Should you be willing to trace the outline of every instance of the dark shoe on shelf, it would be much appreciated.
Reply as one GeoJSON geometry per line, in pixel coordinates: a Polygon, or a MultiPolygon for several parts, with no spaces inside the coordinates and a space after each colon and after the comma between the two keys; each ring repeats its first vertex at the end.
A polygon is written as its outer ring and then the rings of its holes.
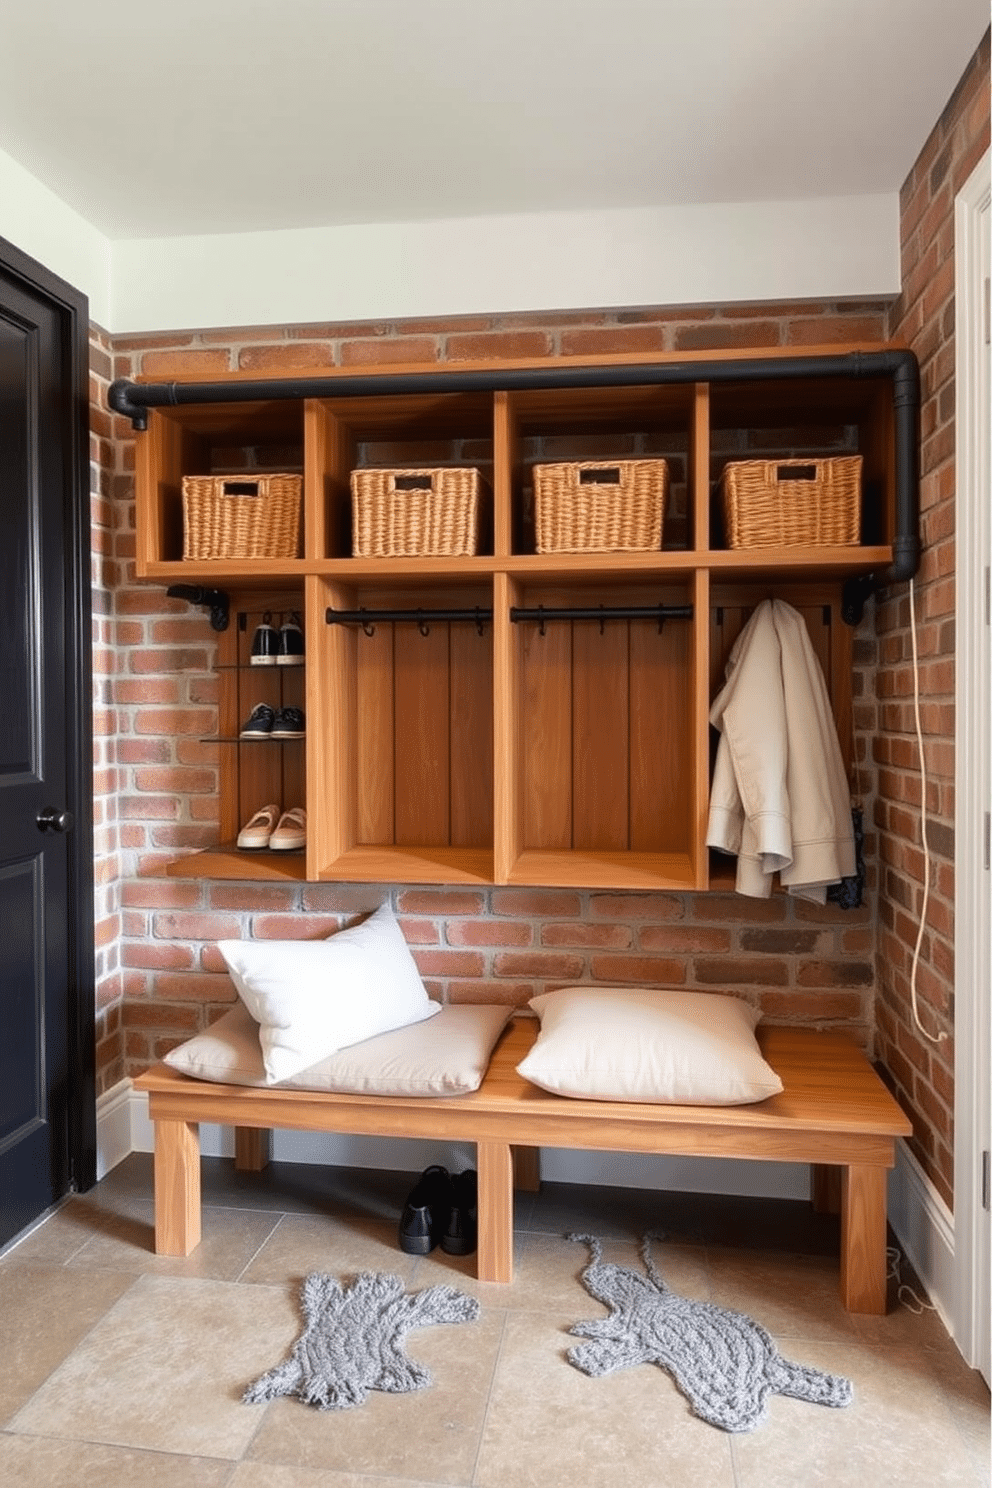
{"type": "Polygon", "coordinates": [[[291,666],[305,664],[305,647],[303,631],[298,615],[294,614],[280,626],[278,652],[276,663],[281,666],[291,666]]]}
{"type": "Polygon", "coordinates": [[[426,1255],[435,1248],[447,1227],[452,1195],[451,1179],[444,1166],[430,1165],[423,1173],[408,1197],[402,1213],[399,1228],[399,1244],[403,1252],[414,1255],[426,1255]]]}
{"type": "Polygon", "coordinates": [[[251,665],[276,665],[280,647],[280,638],[272,624],[270,612],[265,612],[262,622],[256,627],[251,646],[250,661],[251,665]]]}
{"type": "Polygon", "coordinates": [[[305,716],[302,710],[294,707],[286,707],[278,710],[275,715],[271,730],[271,737],[275,739],[282,739],[301,738],[305,736],[305,716]]]}
{"type": "Polygon", "coordinates": [[[273,726],[276,716],[274,710],[267,704],[259,703],[252,710],[248,718],[242,726],[240,732],[240,737],[244,739],[267,739],[272,736],[273,726]]]}
{"type": "Polygon", "coordinates": [[[441,1249],[451,1255],[466,1255],[475,1251],[477,1246],[477,1170],[467,1170],[451,1178],[451,1203],[447,1223],[440,1240],[441,1249]]]}

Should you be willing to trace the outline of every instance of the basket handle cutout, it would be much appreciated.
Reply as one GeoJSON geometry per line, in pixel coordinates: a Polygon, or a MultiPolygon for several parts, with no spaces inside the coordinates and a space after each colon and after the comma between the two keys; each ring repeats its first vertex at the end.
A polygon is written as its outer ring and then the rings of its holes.
{"type": "Polygon", "coordinates": [[[430,476],[420,475],[409,475],[405,476],[395,476],[393,485],[396,491],[409,491],[420,490],[429,491],[433,489],[433,481],[430,476]]]}
{"type": "Polygon", "coordinates": [[[817,479],[817,464],[799,465],[778,465],[776,474],[779,481],[808,481],[817,479]]]}
{"type": "Polygon", "coordinates": [[[620,483],[620,471],[618,467],[605,468],[580,469],[579,474],[579,484],[610,484],[615,485],[620,483]]]}
{"type": "Polygon", "coordinates": [[[233,480],[222,482],[222,495],[231,496],[243,495],[248,496],[259,496],[259,485],[258,481],[233,480]]]}

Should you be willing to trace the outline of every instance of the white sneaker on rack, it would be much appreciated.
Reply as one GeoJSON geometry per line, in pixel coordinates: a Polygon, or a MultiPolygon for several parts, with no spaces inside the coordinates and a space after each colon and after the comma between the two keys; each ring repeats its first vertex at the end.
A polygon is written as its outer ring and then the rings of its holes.
{"type": "Polygon", "coordinates": [[[283,812],[275,829],[272,833],[268,844],[270,849],[276,851],[302,848],[306,846],[306,810],[300,806],[283,812]]]}
{"type": "Polygon", "coordinates": [[[271,804],[258,810],[242,828],[238,835],[236,845],[240,850],[260,850],[269,847],[271,839],[279,814],[279,805],[271,804]]]}

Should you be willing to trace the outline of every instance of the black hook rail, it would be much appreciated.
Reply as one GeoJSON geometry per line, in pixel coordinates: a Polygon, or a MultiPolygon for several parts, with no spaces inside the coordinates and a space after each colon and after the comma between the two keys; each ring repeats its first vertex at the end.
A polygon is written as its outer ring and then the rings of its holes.
{"type": "Polygon", "coordinates": [[[590,606],[554,608],[541,606],[533,607],[511,607],[509,613],[510,621],[516,623],[573,620],[651,619],[661,623],[666,619],[691,619],[693,615],[693,606],[677,606],[660,604],[655,606],[590,606]]]}
{"type": "Polygon", "coordinates": [[[492,621],[493,613],[491,608],[391,608],[347,610],[337,610],[329,606],[325,613],[326,624],[358,625],[369,635],[374,634],[375,623],[408,622],[417,624],[423,635],[429,634],[430,623],[452,623],[465,622],[475,624],[481,636],[484,624],[492,621]]]}

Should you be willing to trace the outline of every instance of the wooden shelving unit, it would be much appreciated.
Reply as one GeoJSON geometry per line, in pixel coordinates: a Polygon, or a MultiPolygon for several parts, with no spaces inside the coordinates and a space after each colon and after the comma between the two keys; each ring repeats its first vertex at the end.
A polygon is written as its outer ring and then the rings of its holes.
{"type": "Polygon", "coordinates": [[[704,845],[711,753],[708,711],[733,642],[755,603],[778,594],[803,611],[828,680],[842,746],[848,752],[851,733],[851,632],[839,617],[842,582],[891,563],[895,503],[892,392],[886,377],[706,382],[706,358],[699,358],[699,380],[675,386],[639,386],[631,357],[631,386],[292,399],[154,409],[137,441],[137,570],[149,582],[211,585],[231,591],[233,628],[221,637],[221,734],[235,729],[265,681],[244,665],[252,627],[263,610],[297,610],[305,617],[307,668],[278,682],[307,713],[306,743],[222,745],[221,837],[231,845],[241,823],[269,799],[308,806],[307,855],[245,854],[223,846],[175,863],[170,872],[219,878],[298,877],[313,880],[552,885],[636,889],[707,889],[714,869],[704,845]],[[858,547],[729,551],[713,496],[727,459],[847,453],[864,456],[864,542],[858,547]],[[537,460],[639,458],[666,457],[673,472],[662,549],[651,553],[538,554],[535,550],[530,474],[537,460]],[[476,464],[492,492],[477,557],[365,559],[351,557],[349,471],[360,465],[433,465],[476,464]],[[182,561],[182,474],[301,469],[305,477],[302,557],[239,563],[182,561]],[[658,606],[691,608],[691,619],[514,623],[510,611],[537,607],[658,606]],[[386,621],[369,628],[326,623],[327,609],[483,609],[488,621],[386,621]]]}

